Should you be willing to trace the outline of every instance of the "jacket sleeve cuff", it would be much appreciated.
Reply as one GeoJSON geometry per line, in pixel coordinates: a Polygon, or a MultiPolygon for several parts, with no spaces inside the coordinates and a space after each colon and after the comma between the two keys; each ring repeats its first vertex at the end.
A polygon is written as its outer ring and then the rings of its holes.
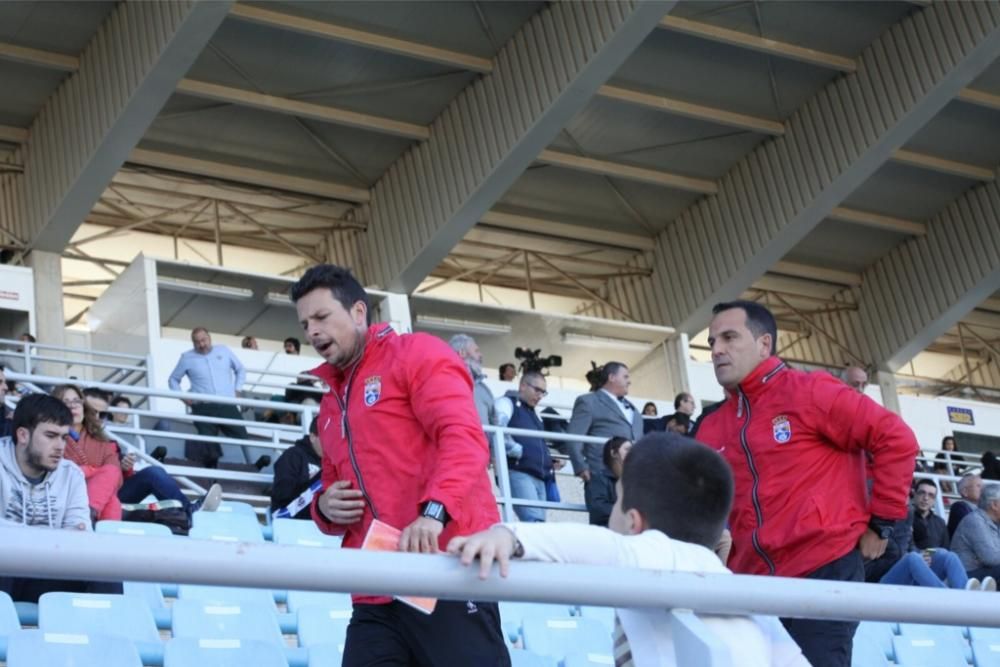
{"type": "Polygon", "coordinates": [[[325,534],[337,536],[343,536],[346,532],[346,527],[329,521],[322,513],[319,509],[318,505],[319,495],[317,495],[310,507],[310,512],[315,524],[325,534]]]}

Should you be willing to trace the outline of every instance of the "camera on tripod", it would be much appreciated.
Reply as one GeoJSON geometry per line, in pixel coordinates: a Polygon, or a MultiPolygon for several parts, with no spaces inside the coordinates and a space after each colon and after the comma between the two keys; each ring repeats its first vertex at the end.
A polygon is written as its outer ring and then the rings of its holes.
{"type": "Polygon", "coordinates": [[[542,357],[540,349],[533,350],[517,347],[514,353],[515,358],[521,361],[520,366],[521,372],[542,372],[546,369],[552,367],[560,367],[562,364],[562,357],[554,354],[547,357],[542,357]]]}

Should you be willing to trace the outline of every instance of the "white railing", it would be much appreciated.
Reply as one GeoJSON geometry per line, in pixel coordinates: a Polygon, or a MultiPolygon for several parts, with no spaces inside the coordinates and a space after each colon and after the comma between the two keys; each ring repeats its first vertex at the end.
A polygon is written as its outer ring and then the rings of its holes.
{"type": "Polygon", "coordinates": [[[32,374],[37,364],[41,363],[66,366],[66,376],[71,375],[70,369],[76,367],[108,371],[102,379],[106,381],[113,381],[130,386],[135,382],[147,382],[149,362],[146,356],[51,345],[33,342],[8,339],[0,339],[0,363],[12,371],[16,371],[19,365],[24,374],[32,374]]]}

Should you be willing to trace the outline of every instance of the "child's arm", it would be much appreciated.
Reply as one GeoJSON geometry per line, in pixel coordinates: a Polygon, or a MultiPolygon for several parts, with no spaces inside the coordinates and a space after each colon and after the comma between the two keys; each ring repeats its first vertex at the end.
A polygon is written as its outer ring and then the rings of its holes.
{"type": "MultiPolygon", "coordinates": [[[[595,565],[617,565],[640,568],[639,542],[654,539],[654,535],[624,536],[602,527],[568,523],[535,524],[525,523],[499,524],[499,525],[471,536],[454,538],[448,546],[448,553],[460,556],[463,565],[469,565],[475,558],[480,558],[480,578],[487,578],[494,559],[499,564],[501,576],[506,577],[509,570],[509,562],[512,557],[543,561],[595,565]]],[[[670,559],[670,540],[661,534],[654,534],[662,536],[662,544],[658,542],[657,554],[660,560],[670,559]]]]}

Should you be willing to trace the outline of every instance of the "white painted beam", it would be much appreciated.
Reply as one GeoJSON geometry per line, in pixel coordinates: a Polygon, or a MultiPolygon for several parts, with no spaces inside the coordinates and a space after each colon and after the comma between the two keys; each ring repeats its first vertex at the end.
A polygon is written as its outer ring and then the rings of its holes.
{"type": "Polygon", "coordinates": [[[0,125],[0,141],[3,141],[16,144],[22,144],[26,142],[28,138],[29,132],[27,129],[12,126],[0,125]]]}
{"type": "Polygon", "coordinates": [[[30,128],[29,138],[21,151],[25,171],[0,185],[0,216],[10,217],[0,223],[28,241],[30,248],[60,253],[176,87],[228,13],[231,1],[166,0],[159,2],[117,4],[79,57],[79,66],[46,102],[30,128]]]}
{"type": "Polygon", "coordinates": [[[893,153],[893,161],[908,165],[976,181],[991,181],[995,177],[992,170],[960,162],[923,154],[908,150],[900,149],[893,153]]]}
{"type": "Polygon", "coordinates": [[[873,228],[918,236],[926,234],[926,224],[896,217],[882,215],[841,206],[837,206],[829,215],[828,218],[835,221],[848,222],[873,228]]]}
{"type": "Polygon", "coordinates": [[[796,263],[782,260],[769,267],[768,272],[778,274],[809,279],[810,280],[848,286],[859,286],[863,283],[861,276],[857,273],[796,263]]]}
{"type": "Polygon", "coordinates": [[[537,161],[541,163],[604,176],[615,177],[642,183],[702,194],[713,194],[718,191],[715,182],[711,180],[692,177],[662,170],[630,165],[614,161],[585,157],[547,148],[539,154],[537,161]]]}
{"type": "Polygon", "coordinates": [[[482,224],[503,229],[548,234],[553,236],[570,238],[593,243],[640,251],[649,249],[653,241],[651,237],[616,231],[607,227],[600,228],[554,220],[546,217],[521,215],[498,211],[489,211],[480,218],[482,224]]]}
{"type": "Polygon", "coordinates": [[[71,73],[76,71],[79,67],[79,58],[72,56],[22,46],[8,43],[0,42],[0,59],[48,69],[58,70],[71,73]]]}
{"type": "Polygon", "coordinates": [[[672,3],[650,3],[630,0],[622,2],[552,3],[527,22],[496,55],[493,72],[477,80],[455,98],[432,125],[430,139],[405,153],[385,174],[373,189],[366,264],[371,271],[366,283],[411,293],[485,214],[654,28],[672,3]]]}

